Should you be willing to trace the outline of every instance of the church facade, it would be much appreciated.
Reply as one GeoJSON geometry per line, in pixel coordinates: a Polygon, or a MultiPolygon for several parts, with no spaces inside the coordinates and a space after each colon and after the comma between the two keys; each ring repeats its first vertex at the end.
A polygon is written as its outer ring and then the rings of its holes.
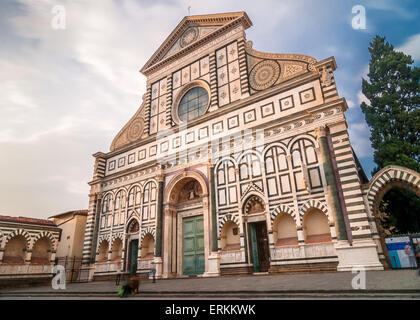
{"type": "MultiPolygon", "coordinates": [[[[382,171],[372,182],[366,178],[350,143],[345,113],[348,107],[345,99],[339,96],[333,75],[337,67],[334,57],[321,60],[301,54],[267,53],[254,49],[245,32],[252,24],[245,12],[185,17],[141,69],[141,73],[147,77],[147,89],[139,109],[113,140],[109,152],[94,154],[95,159],[83,253],[83,261],[90,266],[92,278],[108,277],[120,272],[146,274],[154,267],[159,278],[198,276],[213,276],[245,273],[326,270],[350,271],[354,267],[363,267],[368,270],[383,270],[386,259],[372,209],[378,192],[377,181],[383,182],[382,171]]],[[[391,179],[405,179],[418,188],[419,176],[398,167],[386,172],[391,179]]]]}

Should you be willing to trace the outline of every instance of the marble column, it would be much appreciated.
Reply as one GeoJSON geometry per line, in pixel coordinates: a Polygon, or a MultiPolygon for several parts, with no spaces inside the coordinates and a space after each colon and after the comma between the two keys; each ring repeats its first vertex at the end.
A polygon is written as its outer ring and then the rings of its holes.
{"type": "Polygon", "coordinates": [[[348,240],[348,237],[345,224],[344,217],[341,207],[336,181],[333,169],[331,157],[326,134],[326,129],[323,125],[322,127],[317,128],[316,133],[319,143],[321,154],[323,167],[327,184],[328,196],[330,200],[330,205],[334,218],[335,227],[338,240],[348,240]]]}

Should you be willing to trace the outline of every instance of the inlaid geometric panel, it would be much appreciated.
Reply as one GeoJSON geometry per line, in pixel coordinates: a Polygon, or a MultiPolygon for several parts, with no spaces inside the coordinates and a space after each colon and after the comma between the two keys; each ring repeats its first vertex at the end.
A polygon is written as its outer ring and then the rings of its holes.
{"type": "Polygon", "coordinates": [[[290,96],[280,99],[280,107],[281,111],[284,111],[290,109],[294,107],[294,102],[292,94],[291,96],[290,96]]]}
{"type": "Polygon", "coordinates": [[[189,66],[183,69],[182,70],[182,80],[181,78],[182,85],[186,84],[186,83],[190,82],[190,68],[189,66]]]}
{"type": "Polygon", "coordinates": [[[302,91],[299,93],[300,99],[301,104],[304,104],[315,100],[315,93],[313,88],[312,88],[302,91]]]}
{"type": "Polygon", "coordinates": [[[221,121],[218,122],[213,124],[212,128],[213,132],[213,134],[218,134],[222,132],[223,130],[223,122],[221,121]]]}
{"type": "Polygon", "coordinates": [[[309,178],[311,186],[311,188],[321,187],[322,185],[322,184],[320,176],[320,172],[318,167],[316,167],[314,168],[308,169],[309,178]]]}
{"type": "Polygon", "coordinates": [[[226,65],[227,62],[226,49],[225,47],[222,48],[216,51],[216,63],[217,67],[220,67],[226,65]]]}
{"type": "Polygon", "coordinates": [[[180,147],[181,143],[181,138],[179,137],[177,137],[173,139],[173,148],[177,148],[180,147]]]}
{"type": "Polygon", "coordinates": [[[125,157],[121,157],[123,158],[119,158],[118,161],[118,167],[121,167],[125,165],[125,157]]]}
{"type": "Polygon", "coordinates": [[[240,81],[240,79],[234,81],[229,84],[230,90],[231,103],[232,102],[238,100],[241,98],[240,81]]]}
{"type": "Polygon", "coordinates": [[[238,54],[237,43],[236,41],[227,46],[227,52],[228,62],[230,62],[238,59],[238,54]]]}
{"type": "Polygon", "coordinates": [[[227,120],[228,125],[228,129],[232,129],[238,127],[239,125],[239,119],[238,115],[232,117],[227,120]]]}
{"type": "Polygon", "coordinates": [[[244,120],[245,125],[247,123],[248,123],[252,122],[256,120],[256,116],[255,109],[253,109],[248,111],[243,114],[244,120]]]}
{"type": "Polygon", "coordinates": [[[274,114],[274,107],[273,103],[268,103],[270,104],[262,105],[261,108],[261,114],[263,118],[274,114]]]}
{"type": "Polygon", "coordinates": [[[208,127],[203,127],[205,128],[200,128],[199,131],[199,138],[200,140],[208,137],[209,133],[208,132],[208,127]]]}
{"type": "Polygon", "coordinates": [[[217,82],[219,87],[220,87],[228,83],[229,81],[227,67],[226,65],[217,69],[217,82]]]}
{"type": "Polygon", "coordinates": [[[135,161],[135,153],[131,153],[133,154],[129,154],[128,157],[128,164],[134,163],[135,161]]]}
{"type": "Polygon", "coordinates": [[[169,143],[170,142],[166,141],[162,143],[161,142],[160,149],[161,147],[161,152],[165,152],[168,151],[169,147],[169,143]]]}
{"type": "Polygon", "coordinates": [[[110,171],[115,169],[115,167],[116,161],[114,160],[112,161],[110,161],[108,166],[108,170],[110,171]]]}
{"type": "Polygon", "coordinates": [[[155,144],[153,147],[152,145],[149,149],[149,155],[152,156],[156,155],[157,151],[157,147],[155,144]]]}
{"type": "Polygon", "coordinates": [[[142,160],[146,158],[146,151],[147,150],[143,149],[139,151],[138,154],[138,160],[142,160]]]}
{"type": "Polygon", "coordinates": [[[197,61],[191,65],[191,80],[195,80],[195,79],[199,78],[200,74],[200,63],[201,62],[197,61]]]}
{"type": "Polygon", "coordinates": [[[200,60],[200,64],[201,74],[202,76],[207,74],[209,71],[209,58],[207,55],[206,57],[200,60]]]}
{"type": "Polygon", "coordinates": [[[187,135],[186,133],[185,139],[187,144],[194,142],[194,131],[191,132],[190,131],[187,135]]]}
{"type": "Polygon", "coordinates": [[[229,85],[227,84],[222,87],[220,87],[218,91],[219,91],[219,106],[222,106],[227,104],[230,102],[229,95],[229,85]]]}
{"type": "Polygon", "coordinates": [[[173,73],[172,79],[172,83],[173,89],[175,89],[181,86],[181,71],[176,71],[178,72],[173,73]]]}
{"type": "Polygon", "coordinates": [[[233,81],[234,80],[239,79],[239,65],[238,60],[236,60],[228,64],[229,77],[229,81],[233,81]]]}

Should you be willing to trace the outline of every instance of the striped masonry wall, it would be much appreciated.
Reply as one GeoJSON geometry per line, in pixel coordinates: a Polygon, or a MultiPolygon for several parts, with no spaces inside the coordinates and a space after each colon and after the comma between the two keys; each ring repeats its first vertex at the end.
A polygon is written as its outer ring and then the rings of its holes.
{"type": "Polygon", "coordinates": [[[245,47],[245,41],[246,40],[242,39],[238,41],[238,51],[239,65],[240,75],[241,91],[242,95],[246,95],[249,94],[249,84],[248,80],[247,63],[245,47]]]}
{"type": "Polygon", "coordinates": [[[92,242],[96,240],[97,239],[93,239],[94,227],[95,222],[96,204],[96,196],[94,195],[90,195],[89,200],[88,214],[86,223],[85,236],[82,258],[83,263],[90,263],[91,259],[92,242]]]}
{"type": "Polygon", "coordinates": [[[209,66],[210,80],[211,100],[211,107],[217,107],[218,105],[218,97],[217,82],[216,61],[216,55],[212,53],[209,57],[209,66]]]}
{"type": "Polygon", "coordinates": [[[347,130],[342,131],[331,134],[338,170],[339,176],[341,183],[345,202],[353,238],[356,239],[371,238],[372,234],[362,193],[361,186],[356,165],[347,130]]]}
{"type": "Polygon", "coordinates": [[[149,130],[150,126],[150,117],[151,99],[151,86],[149,86],[146,91],[146,95],[145,102],[146,103],[145,110],[145,127],[144,132],[147,132],[145,133],[150,134],[149,130]]]}
{"type": "Polygon", "coordinates": [[[167,76],[167,82],[166,107],[166,125],[169,129],[173,124],[171,112],[173,99],[172,93],[173,95],[172,88],[172,76],[171,74],[167,76]]]}

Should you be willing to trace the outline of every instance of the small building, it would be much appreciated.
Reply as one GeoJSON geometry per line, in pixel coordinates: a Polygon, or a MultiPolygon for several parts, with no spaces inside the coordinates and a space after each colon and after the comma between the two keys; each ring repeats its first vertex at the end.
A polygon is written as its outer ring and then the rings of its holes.
{"type": "Polygon", "coordinates": [[[56,259],[62,259],[68,257],[75,259],[81,259],[82,255],[87,215],[88,210],[76,210],[62,213],[49,217],[62,231],[60,241],[58,245],[56,255],[56,259]]]}
{"type": "Polygon", "coordinates": [[[88,210],[72,210],[49,217],[61,230],[61,237],[57,249],[55,263],[64,267],[66,271],[66,280],[72,282],[77,281],[81,281],[81,277],[83,277],[83,272],[80,270],[82,262],[82,255],[86,225],[87,215],[88,210]]]}
{"type": "Polygon", "coordinates": [[[61,230],[53,221],[41,219],[22,217],[0,216],[0,287],[15,285],[22,283],[30,284],[43,283],[51,281],[53,268],[61,232],[61,230]]]}

